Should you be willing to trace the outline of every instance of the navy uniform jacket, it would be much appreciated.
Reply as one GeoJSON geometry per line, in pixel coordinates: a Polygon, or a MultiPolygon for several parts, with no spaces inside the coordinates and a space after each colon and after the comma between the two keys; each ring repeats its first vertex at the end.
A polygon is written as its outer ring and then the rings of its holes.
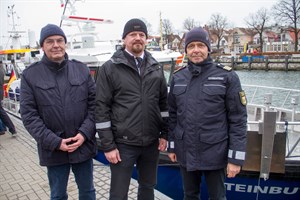
{"type": "Polygon", "coordinates": [[[97,152],[97,147],[95,135],[94,113],[95,101],[95,84],[86,65],[77,61],[69,60],[66,53],[65,60],[60,64],[50,61],[45,55],[41,61],[31,65],[23,71],[21,81],[20,110],[24,126],[37,142],[40,161],[41,166],[49,166],[60,165],[70,163],[80,163],[94,157],[97,152]],[[75,151],[71,153],[59,150],[62,138],[67,138],[75,136],[79,131],[85,138],[84,143],[75,151]]]}
{"type": "Polygon", "coordinates": [[[189,62],[188,66],[175,73],[171,83],[168,101],[169,105],[169,152],[175,152],[179,163],[189,171],[200,170],[212,170],[224,168],[228,162],[239,165],[242,165],[245,158],[247,122],[246,99],[241,87],[240,81],[236,73],[230,69],[214,63],[210,57],[197,66],[189,62]]]}

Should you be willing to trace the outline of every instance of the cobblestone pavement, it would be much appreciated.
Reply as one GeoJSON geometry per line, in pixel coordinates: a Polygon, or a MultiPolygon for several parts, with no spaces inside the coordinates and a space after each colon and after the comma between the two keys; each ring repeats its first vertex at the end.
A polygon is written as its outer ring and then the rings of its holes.
{"type": "MultiPolygon", "coordinates": [[[[0,200],[45,200],[50,199],[48,181],[45,167],[40,167],[37,152],[36,143],[25,129],[21,121],[17,118],[10,116],[16,126],[18,133],[16,137],[12,137],[7,131],[5,135],[0,135],[0,200]]],[[[108,166],[94,160],[94,181],[97,194],[97,200],[107,200],[109,195],[110,171],[108,166]]],[[[75,183],[73,174],[71,172],[69,180],[68,189],[69,199],[74,200],[78,199],[78,193],[76,183],[75,183]]],[[[137,198],[137,184],[136,180],[132,179],[128,199],[133,200],[137,198]]],[[[168,200],[170,199],[158,191],[155,191],[156,200],[168,200]]]]}

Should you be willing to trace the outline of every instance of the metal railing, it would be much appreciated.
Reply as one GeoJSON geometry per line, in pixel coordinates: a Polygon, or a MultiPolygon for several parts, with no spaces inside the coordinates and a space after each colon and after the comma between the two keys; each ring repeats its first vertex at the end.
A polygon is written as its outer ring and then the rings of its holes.
{"type": "Polygon", "coordinates": [[[8,97],[4,98],[2,102],[2,105],[6,110],[7,111],[12,114],[18,117],[20,117],[20,106],[19,99],[20,93],[13,92],[9,92],[8,97]]]}

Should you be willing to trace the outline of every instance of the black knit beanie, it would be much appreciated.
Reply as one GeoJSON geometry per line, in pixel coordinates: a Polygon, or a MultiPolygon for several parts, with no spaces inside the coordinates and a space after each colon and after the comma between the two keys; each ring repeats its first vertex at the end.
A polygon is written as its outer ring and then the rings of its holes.
{"type": "Polygon", "coordinates": [[[147,28],[145,24],[142,20],[134,18],[134,19],[129,20],[126,24],[125,24],[123,33],[122,38],[123,39],[125,38],[128,33],[136,31],[140,31],[145,33],[147,38],[148,38],[147,28]]]}
{"type": "Polygon", "coordinates": [[[185,37],[185,53],[187,48],[187,47],[189,43],[196,41],[199,41],[205,43],[208,48],[209,53],[211,49],[211,45],[208,33],[206,30],[200,27],[196,27],[198,28],[194,28],[187,33],[185,37]]]}
{"type": "Polygon", "coordinates": [[[55,35],[59,35],[64,37],[64,38],[66,44],[67,40],[65,35],[63,31],[59,26],[52,24],[47,24],[46,26],[41,29],[40,36],[40,45],[42,48],[44,40],[48,37],[51,36],[55,35]]]}

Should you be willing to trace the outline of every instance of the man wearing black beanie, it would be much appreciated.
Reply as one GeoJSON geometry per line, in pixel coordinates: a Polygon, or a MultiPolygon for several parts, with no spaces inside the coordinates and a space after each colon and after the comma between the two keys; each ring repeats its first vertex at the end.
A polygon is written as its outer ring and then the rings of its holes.
{"type": "Polygon", "coordinates": [[[156,184],[157,170],[159,150],[165,151],[167,143],[167,116],[168,112],[167,101],[167,86],[162,67],[145,49],[148,35],[145,23],[139,19],[131,19],[125,24],[122,37],[124,41],[124,48],[115,52],[111,59],[102,65],[99,69],[96,84],[96,108],[95,113],[96,123],[96,127],[101,143],[101,148],[110,164],[111,174],[110,195],[109,200],[124,200],[128,198],[128,192],[133,168],[136,164],[139,185],[138,190],[138,200],[154,200],[154,188],[156,184]]]}
{"type": "Polygon", "coordinates": [[[195,28],[186,34],[185,39],[185,51],[188,58],[188,65],[175,73],[172,79],[168,98],[169,108],[169,143],[168,147],[169,157],[173,162],[178,161],[180,165],[184,191],[184,199],[200,199],[200,188],[202,175],[204,175],[208,191],[209,199],[220,200],[226,200],[225,177],[232,178],[238,174],[245,159],[247,124],[246,99],[245,94],[241,87],[240,81],[236,73],[229,67],[214,63],[210,56],[211,46],[208,32],[202,28],[195,28]]]}
{"type": "Polygon", "coordinates": [[[37,142],[40,165],[47,167],[47,172],[50,188],[50,199],[68,199],[67,186],[71,168],[79,191],[79,200],[94,200],[96,199],[93,181],[93,157],[97,154],[96,135],[94,120],[95,84],[86,65],[80,62],[73,60],[69,60],[66,51],[65,53],[67,39],[62,29],[56,25],[50,23],[41,29],[40,38],[40,45],[44,53],[42,60],[33,64],[24,70],[22,74],[20,96],[20,110],[23,123],[26,129],[37,142]]]}

